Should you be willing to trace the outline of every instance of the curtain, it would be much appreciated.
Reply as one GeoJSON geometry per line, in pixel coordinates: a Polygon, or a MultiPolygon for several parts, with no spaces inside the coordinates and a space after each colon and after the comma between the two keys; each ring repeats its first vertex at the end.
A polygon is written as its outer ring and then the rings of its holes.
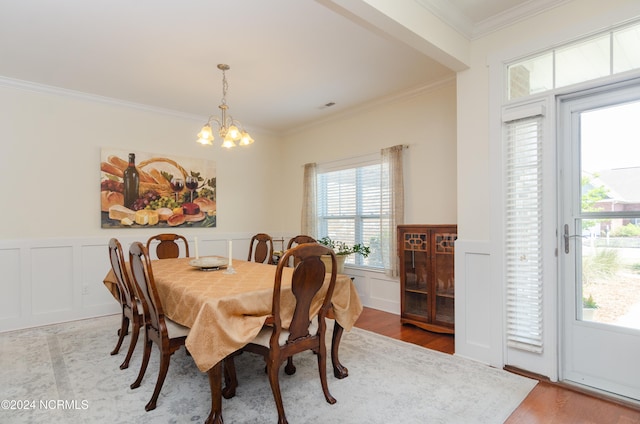
{"type": "Polygon", "coordinates": [[[382,167],[381,178],[381,194],[382,198],[381,205],[381,248],[385,275],[392,277],[398,277],[399,273],[398,257],[397,252],[396,226],[404,223],[404,195],[403,172],[403,151],[405,146],[401,145],[397,145],[389,148],[385,148],[381,150],[382,167]]]}
{"type": "Polygon", "coordinates": [[[317,163],[309,163],[304,165],[303,194],[302,203],[301,234],[308,235],[317,238],[317,228],[316,185],[317,163]]]}

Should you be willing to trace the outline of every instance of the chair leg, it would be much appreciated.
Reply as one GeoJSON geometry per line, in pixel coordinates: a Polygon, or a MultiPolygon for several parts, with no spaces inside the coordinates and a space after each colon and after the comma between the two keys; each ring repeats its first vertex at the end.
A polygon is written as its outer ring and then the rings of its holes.
{"type": "Polygon", "coordinates": [[[164,354],[161,356],[159,373],[154,391],[152,396],[150,400],[145,407],[145,410],[148,411],[155,409],[157,400],[167,374],[170,362],[171,353],[167,354],[164,354]]]}
{"type": "Polygon", "coordinates": [[[128,351],[124,361],[120,366],[120,369],[124,369],[128,368],[130,360],[135,349],[139,335],[140,325],[135,320],[131,323],[133,328],[128,351]]]}
{"type": "Polygon", "coordinates": [[[152,341],[147,339],[145,334],[145,344],[142,362],[140,370],[137,379],[131,384],[130,389],[134,389],[139,387],[146,371],[149,362],[152,344],[152,341]]]}
{"type": "Polygon", "coordinates": [[[268,369],[268,376],[278,413],[278,424],[288,424],[288,422],[285,415],[282,398],[279,383],[279,379],[278,375],[279,369],[279,362],[269,359],[267,367],[268,369]]]}
{"type": "Polygon", "coordinates": [[[324,340],[321,340],[319,350],[317,356],[318,363],[318,367],[319,371],[321,384],[326,401],[330,404],[335,404],[336,400],[329,392],[326,374],[326,348],[324,344],[324,340]]]}
{"type": "Polygon", "coordinates": [[[291,375],[295,374],[296,370],[296,368],[294,364],[293,363],[293,356],[291,356],[287,358],[287,363],[285,367],[285,372],[287,375],[291,375]]]}
{"type": "Polygon", "coordinates": [[[112,355],[116,355],[118,353],[121,346],[123,342],[124,338],[127,333],[129,324],[129,319],[123,313],[122,315],[121,326],[118,332],[119,337],[116,345],[114,349],[110,354],[112,355]]]}

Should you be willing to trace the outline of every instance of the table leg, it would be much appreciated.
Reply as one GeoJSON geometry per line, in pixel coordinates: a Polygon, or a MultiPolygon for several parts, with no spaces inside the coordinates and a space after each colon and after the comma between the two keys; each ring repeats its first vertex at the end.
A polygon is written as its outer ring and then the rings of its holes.
{"type": "Polygon", "coordinates": [[[348,369],[341,364],[339,360],[338,351],[339,353],[339,346],[344,329],[335,319],[332,338],[331,355],[332,363],[334,371],[334,376],[339,379],[347,378],[348,374],[348,369]]]}
{"type": "Polygon", "coordinates": [[[223,424],[223,420],[221,411],[222,405],[221,395],[222,375],[222,365],[220,361],[208,371],[208,376],[211,394],[211,411],[205,423],[206,424],[223,424]]]}

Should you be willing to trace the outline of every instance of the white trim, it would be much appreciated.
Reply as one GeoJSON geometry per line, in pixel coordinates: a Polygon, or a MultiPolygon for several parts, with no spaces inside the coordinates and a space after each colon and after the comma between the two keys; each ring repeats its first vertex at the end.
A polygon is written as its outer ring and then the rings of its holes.
{"type": "Polygon", "coordinates": [[[101,103],[114,105],[156,113],[201,122],[206,122],[209,117],[198,115],[190,114],[174,110],[162,108],[99,95],[63,88],[0,76],[0,86],[34,92],[49,94],[101,103]]]}
{"type": "Polygon", "coordinates": [[[509,26],[538,14],[543,13],[551,9],[559,6],[572,0],[541,0],[524,2],[476,23],[461,10],[453,5],[448,0],[415,0],[423,7],[447,23],[456,30],[469,39],[475,39],[509,26]]]}
{"type": "Polygon", "coordinates": [[[303,125],[286,130],[282,134],[286,136],[290,136],[303,131],[332,122],[343,119],[362,114],[366,111],[371,110],[389,104],[410,99],[439,89],[448,84],[456,81],[456,75],[452,73],[451,75],[447,75],[436,81],[431,82],[427,84],[414,87],[401,92],[397,92],[390,95],[381,97],[351,108],[347,110],[333,113],[325,117],[303,125]]]}
{"type": "Polygon", "coordinates": [[[573,0],[538,0],[534,1],[527,1],[488,18],[475,24],[473,35],[473,39],[477,39],[481,37],[508,27],[537,15],[544,13],[563,4],[568,3],[573,0]]]}
{"type": "Polygon", "coordinates": [[[363,155],[354,156],[321,163],[317,163],[317,174],[321,174],[331,172],[347,169],[372,165],[379,165],[382,159],[380,152],[363,155]]]}
{"type": "Polygon", "coordinates": [[[503,123],[507,123],[513,121],[525,118],[541,116],[545,115],[546,107],[542,104],[534,104],[532,105],[523,107],[519,107],[516,109],[505,109],[502,114],[502,119],[503,123]]]}

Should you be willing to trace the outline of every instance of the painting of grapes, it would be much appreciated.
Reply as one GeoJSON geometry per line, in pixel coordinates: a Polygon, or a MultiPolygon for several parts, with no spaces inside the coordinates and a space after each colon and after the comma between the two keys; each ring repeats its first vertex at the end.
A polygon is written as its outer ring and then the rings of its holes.
{"type": "Polygon", "coordinates": [[[101,228],[190,227],[216,227],[216,175],[215,162],[201,159],[172,157],[159,154],[103,148],[101,152],[101,185],[100,189],[101,221],[101,228]]]}

